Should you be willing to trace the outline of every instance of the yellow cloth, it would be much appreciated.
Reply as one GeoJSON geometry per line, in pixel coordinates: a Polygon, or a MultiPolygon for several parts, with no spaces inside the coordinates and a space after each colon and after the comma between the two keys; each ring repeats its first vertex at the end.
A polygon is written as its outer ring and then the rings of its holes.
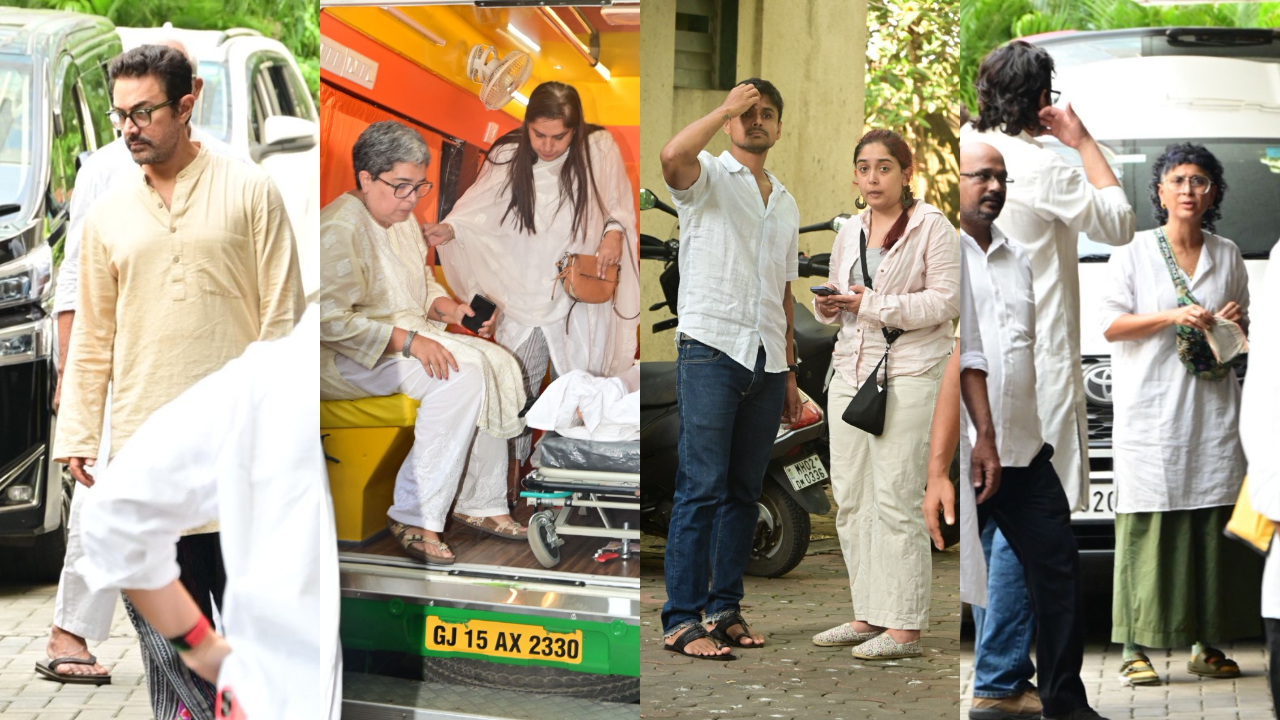
{"type": "Polygon", "coordinates": [[[1254,510],[1248,492],[1248,476],[1242,484],[1237,502],[1224,532],[1227,536],[1240,540],[1265,555],[1268,551],[1275,533],[1276,526],[1271,520],[1254,510]]]}
{"type": "Polygon", "coordinates": [[[426,269],[426,247],[416,220],[412,217],[385,229],[372,218],[361,199],[346,193],[327,205],[321,212],[321,397],[325,400],[352,400],[368,396],[343,379],[334,361],[338,352],[367,368],[372,368],[386,352],[394,327],[415,331],[443,345],[459,363],[478,367],[485,377],[485,394],[477,426],[495,437],[508,438],[518,435],[525,425],[518,415],[525,402],[523,376],[514,355],[495,343],[470,336],[447,333],[443,323],[427,320],[428,311],[437,298],[449,296],[426,269]]]}
{"type": "Polygon", "coordinates": [[[261,169],[201,150],[188,166],[179,172],[168,209],[141,170],[97,201],[86,219],[82,248],[78,309],[71,340],[54,451],[55,458],[97,457],[108,381],[112,384],[110,456],[115,454],[150,414],[244,351],[251,342],[287,336],[304,310],[304,298],[293,235],[279,192],[261,169]]]}

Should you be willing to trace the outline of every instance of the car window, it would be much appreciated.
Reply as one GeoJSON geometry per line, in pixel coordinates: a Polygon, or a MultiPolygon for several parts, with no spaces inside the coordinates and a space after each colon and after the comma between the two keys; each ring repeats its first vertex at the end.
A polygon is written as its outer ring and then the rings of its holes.
{"type": "Polygon", "coordinates": [[[33,138],[31,84],[30,67],[25,64],[0,63],[0,204],[18,203],[22,200],[29,177],[32,160],[33,138]]]}
{"type": "Polygon", "coordinates": [[[76,157],[86,149],[80,116],[79,99],[76,93],[76,67],[68,62],[58,89],[58,111],[61,117],[61,131],[53,139],[50,156],[50,178],[48,215],[56,215],[66,207],[72,195],[76,172],[76,157]]]}
{"type": "Polygon", "coordinates": [[[192,119],[195,126],[224,142],[231,142],[231,125],[230,80],[226,65],[222,62],[198,61],[198,75],[203,81],[203,88],[192,119]]]}
{"type": "MultiPolygon", "coordinates": [[[[1274,201],[1280,194],[1280,137],[1268,139],[1214,138],[1179,138],[1155,140],[1102,140],[1107,157],[1135,211],[1136,229],[1141,230],[1151,229],[1157,226],[1150,194],[1152,167],[1168,144],[1188,142],[1204,145],[1222,164],[1224,180],[1228,187],[1221,206],[1221,217],[1216,223],[1215,233],[1233,241],[1247,258],[1266,258],[1280,233],[1280,204],[1274,201]]],[[[1078,245],[1078,256],[1085,260],[1103,261],[1111,254],[1112,247],[1091,240],[1082,232],[1078,245]]],[[[1053,141],[1044,145],[1058,151],[1071,164],[1080,166],[1078,154],[1053,141]]]]}
{"type": "Polygon", "coordinates": [[[268,116],[285,115],[316,121],[315,116],[305,96],[306,90],[287,59],[275,53],[260,53],[252,57],[250,64],[250,93],[252,102],[250,116],[252,142],[261,145],[263,124],[268,116]]]}
{"type": "Polygon", "coordinates": [[[116,133],[107,116],[112,107],[109,93],[106,66],[101,64],[95,64],[84,70],[80,77],[80,88],[81,98],[88,113],[85,119],[90,129],[89,135],[95,139],[95,147],[104,147],[116,138],[116,133]]]}

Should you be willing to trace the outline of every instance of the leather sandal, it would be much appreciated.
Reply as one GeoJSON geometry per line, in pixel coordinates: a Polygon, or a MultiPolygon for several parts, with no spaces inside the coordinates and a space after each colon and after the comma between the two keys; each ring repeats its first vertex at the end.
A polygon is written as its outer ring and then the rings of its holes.
{"type": "Polygon", "coordinates": [[[701,624],[694,624],[677,636],[674,642],[669,644],[664,641],[663,645],[665,650],[696,659],[722,661],[730,661],[738,659],[733,653],[714,655],[704,655],[686,652],[685,648],[693,641],[703,638],[710,638],[718,650],[722,646],[706,630],[701,624]]]}
{"type": "Polygon", "coordinates": [[[1118,678],[1121,683],[1132,686],[1147,685],[1159,685],[1163,683],[1151,664],[1149,658],[1143,654],[1138,654],[1134,659],[1123,662],[1118,678]]]}
{"type": "Polygon", "coordinates": [[[451,514],[454,519],[476,530],[505,539],[523,541],[527,541],[527,528],[512,520],[500,522],[491,517],[477,517],[460,514],[455,512],[451,514]]]}
{"type": "Polygon", "coordinates": [[[1187,665],[1188,672],[1199,676],[1213,678],[1240,678],[1241,672],[1236,662],[1226,657],[1222,651],[1211,647],[1206,647],[1203,651],[1190,660],[1187,665]]]}
{"type": "Polygon", "coordinates": [[[441,541],[429,539],[418,533],[411,533],[409,525],[388,519],[388,528],[404,551],[410,555],[431,565],[451,565],[455,563],[456,557],[433,554],[426,552],[424,547],[431,547],[440,552],[450,552],[448,545],[441,541]],[[418,543],[422,543],[424,550],[413,546],[418,543]]]}
{"type": "Polygon", "coordinates": [[[740,643],[743,637],[751,638],[751,629],[738,611],[720,619],[709,632],[710,636],[720,643],[743,649],[754,649],[764,647],[764,642],[745,644],[740,643]],[[739,625],[743,631],[730,635],[729,629],[739,625]]]}

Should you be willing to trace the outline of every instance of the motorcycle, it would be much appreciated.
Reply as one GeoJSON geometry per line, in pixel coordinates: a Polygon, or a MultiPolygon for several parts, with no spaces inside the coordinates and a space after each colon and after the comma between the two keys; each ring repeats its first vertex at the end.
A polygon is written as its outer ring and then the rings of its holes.
{"type": "MultiPolygon", "coordinates": [[[[794,305],[794,340],[796,348],[797,384],[804,407],[799,420],[779,427],[758,505],[759,513],[747,574],[763,577],[781,577],[801,562],[809,546],[810,514],[827,514],[831,508],[824,489],[830,482],[825,411],[827,383],[833,371],[831,362],[838,326],[820,323],[806,306],[794,305]]],[[[678,457],[679,416],[676,403],[676,362],[641,362],[641,524],[644,532],[666,537],[673,505],[678,457]]],[[[639,253],[642,260],[662,261],[665,265],[659,281],[665,299],[649,309],[667,308],[676,313],[679,285],[678,238],[664,240],[641,234],[639,253]]],[[[800,276],[827,278],[829,254],[799,257],[800,276]]],[[[641,189],[641,210],[656,209],[676,217],[676,211],[661,201],[648,189],[641,189]]],[[[829,221],[803,227],[799,232],[837,231],[850,216],[841,215],[829,221]]],[[[678,318],[668,318],[653,324],[654,333],[675,329],[678,318]]]]}

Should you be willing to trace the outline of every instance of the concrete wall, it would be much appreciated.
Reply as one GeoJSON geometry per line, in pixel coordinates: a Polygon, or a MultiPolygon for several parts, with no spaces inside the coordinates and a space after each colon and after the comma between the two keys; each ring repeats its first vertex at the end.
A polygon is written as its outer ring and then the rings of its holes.
{"type": "MultiPolygon", "coordinates": [[[[853,210],[852,153],[863,127],[867,35],[865,0],[739,0],[737,79],[759,76],[776,84],[785,102],[781,138],[771,151],[766,164],[797,200],[803,225],[853,210]]],[[[681,127],[716,108],[728,92],[673,88],[676,0],[646,0],[642,3],[641,44],[641,183],[669,203],[658,159],[661,148],[681,127]]],[[[641,357],[645,360],[674,360],[674,330],[653,334],[652,323],[672,316],[668,311],[649,312],[646,307],[663,299],[658,282],[662,264],[646,260],[641,263],[642,301],[645,308],[640,325],[641,357]]],[[[676,220],[657,210],[641,212],[640,231],[664,239],[675,234],[676,220]]],[[[821,232],[801,235],[801,251],[811,254],[829,252],[834,233],[821,232]]],[[[798,302],[810,302],[809,282],[804,277],[793,286],[798,302]]],[[[706,148],[715,155],[728,148],[727,136],[719,135],[706,148]]]]}

